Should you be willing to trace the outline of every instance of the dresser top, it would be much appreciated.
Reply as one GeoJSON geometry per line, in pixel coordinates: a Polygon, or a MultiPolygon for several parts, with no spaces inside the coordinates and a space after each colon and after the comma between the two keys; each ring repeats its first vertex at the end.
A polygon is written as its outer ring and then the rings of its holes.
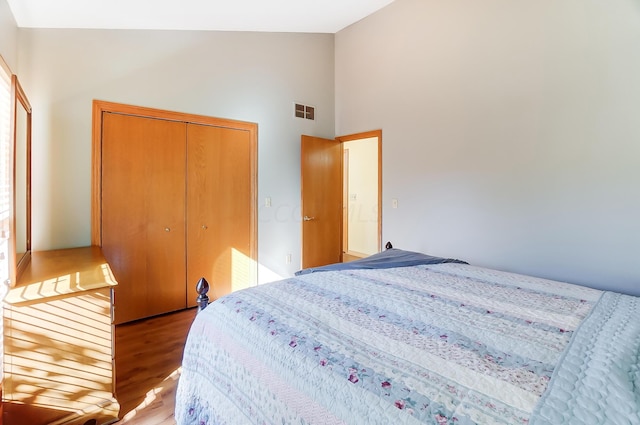
{"type": "Polygon", "coordinates": [[[18,280],[16,286],[10,289],[5,299],[6,303],[16,305],[37,302],[46,300],[117,285],[115,278],[99,247],[95,246],[32,252],[30,262],[18,280]]]}

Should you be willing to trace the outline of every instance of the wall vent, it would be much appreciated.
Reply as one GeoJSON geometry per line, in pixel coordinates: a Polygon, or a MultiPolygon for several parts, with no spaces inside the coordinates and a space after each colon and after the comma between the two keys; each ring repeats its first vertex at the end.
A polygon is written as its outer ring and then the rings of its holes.
{"type": "Polygon", "coordinates": [[[298,118],[308,119],[311,120],[315,120],[315,107],[298,103],[294,103],[294,116],[298,118]]]}

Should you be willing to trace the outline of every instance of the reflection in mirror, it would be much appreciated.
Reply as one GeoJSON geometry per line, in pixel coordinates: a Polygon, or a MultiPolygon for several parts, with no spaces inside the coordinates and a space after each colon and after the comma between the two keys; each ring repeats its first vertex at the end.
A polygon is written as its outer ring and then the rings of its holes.
{"type": "Polygon", "coordinates": [[[14,117],[13,122],[14,160],[13,187],[14,191],[13,238],[15,250],[15,276],[11,280],[14,285],[21,273],[29,263],[31,251],[31,192],[30,188],[31,178],[31,107],[27,98],[15,75],[12,78],[13,105],[14,117]]]}
{"type": "Polygon", "coordinates": [[[27,228],[25,219],[27,216],[27,198],[26,194],[27,182],[27,142],[26,133],[27,113],[24,108],[17,108],[16,113],[16,123],[15,168],[15,188],[16,186],[15,201],[16,212],[15,219],[16,231],[15,235],[16,245],[16,258],[18,262],[25,254],[27,250],[27,228]]]}

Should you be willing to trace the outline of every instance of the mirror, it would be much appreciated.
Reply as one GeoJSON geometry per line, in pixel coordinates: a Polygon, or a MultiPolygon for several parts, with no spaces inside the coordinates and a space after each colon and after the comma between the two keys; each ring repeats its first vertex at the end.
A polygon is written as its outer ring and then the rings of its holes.
{"type": "Polygon", "coordinates": [[[31,253],[31,125],[32,111],[28,100],[15,74],[12,78],[13,108],[14,114],[12,123],[14,168],[13,173],[13,190],[14,202],[12,235],[14,236],[15,270],[14,276],[11,280],[13,286],[30,261],[31,253]]]}

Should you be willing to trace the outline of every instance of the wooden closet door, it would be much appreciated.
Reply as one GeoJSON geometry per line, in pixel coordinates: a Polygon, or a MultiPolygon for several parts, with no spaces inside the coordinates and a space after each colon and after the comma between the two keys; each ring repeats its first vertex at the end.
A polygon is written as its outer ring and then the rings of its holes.
{"type": "Polygon", "coordinates": [[[187,304],[194,307],[197,296],[195,289],[197,281],[204,276],[211,285],[209,296],[212,300],[236,290],[255,285],[257,278],[257,266],[253,250],[254,220],[255,205],[252,143],[249,131],[188,123],[187,133],[187,304]]]}
{"type": "Polygon", "coordinates": [[[102,250],[119,284],[115,290],[115,323],[122,323],[141,318],[181,309],[186,307],[185,271],[185,193],[186,123],[104,112],[102,143],[102,250]]]}

